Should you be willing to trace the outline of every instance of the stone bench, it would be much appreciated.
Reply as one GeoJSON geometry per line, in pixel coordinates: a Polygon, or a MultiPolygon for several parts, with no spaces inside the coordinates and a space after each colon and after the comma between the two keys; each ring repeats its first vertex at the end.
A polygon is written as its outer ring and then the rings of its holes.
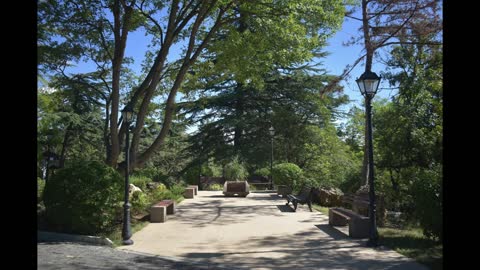
{"type": "Polygon", "coordinates": [[[249,185],[247,181],[237,181],[239,182],[233,181],[226,181],[224,184],[223,194],[227,197],[232,197],[236,195],[240,197],[246,197],[249,193],[249,185]]]}
{"type": "Polygon", "coordinates": [[[189,185],[186,187],[190,188],[194,188],[195,190],[194,191],[194,195],[198,195],[198,185],[189,185]]]}
{"type": "Polygon", "coordinates": [[[335,207],[333,208],[329,208],[329,224],[333,226],[344,226],[349,225],[349,236],[353,238],[367,238],[369,235],[369,218],[361,215],[351,210],[339,207],[335,207]]]}
{"type": "Polygon", "coordinates": [[[183,195],[186,199],[193,199],[195,194],[195,190],[197,190],[193,187],[186,187],[184,192],[183,195]]]}
{"type": "Polygon", "coordinates": [[[153,222],[158,222],[162,223],[166,221],[167,219],[167,214],[174,214],[175,212],[175,204],[174,200],[163,200],[158,203],[150,207],[150,220],[153,224],[153,222]]]}

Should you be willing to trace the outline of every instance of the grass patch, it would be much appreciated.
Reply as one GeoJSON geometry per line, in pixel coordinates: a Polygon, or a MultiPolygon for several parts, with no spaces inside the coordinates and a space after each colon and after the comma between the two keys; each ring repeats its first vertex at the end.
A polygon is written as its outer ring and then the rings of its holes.
{"type": "MultiPolygon", "coordinates": [[[[420,228],[405,228],[401,229],[393,228],[378,228],[379,236],[379,244],[394,250],[399,253],[415,260],[418,262],[423,264],[433,270],[443,270],[443,244],[424,236],[420,228]]],[[[328,207],[324,207],[313,203],[312,208],[328,216],[328,207]]]]}
{"type": "Polygon", "coordinates": [[[312,204],[312,209],[316,210],[323,213],[324,214],[328,216],[328,209],[329,209],[328,207],[324,207],[317,204],[312,204]]]}
{"type": "MultiPolygon", "coordinates": [[[[103,236],[109,238],[113,243],[114,247],[117,247],[122,245],[122,224],[119,224],[114,231],[103,236]]],[[[138,221],[132,218],[131,223],[131,227],[132,235],[136,232],[142,229],[148,224],[151,222],[145,221],[138,221]]]]}
{"type": "MultiPolygon", "coordinates": [[[[123,224],[119,224],[115,229],[115,230],[107,234],[101,236],[109,238],[113,243],[115,248],[122,245],[122,228],[123,224]]],[[[139,231],[149,224],[150,222],[147,220],[141,219],[143,220],[138,220],[134,218],[131,218],[131,227],[132,235],[138,231],[139,231]]],[[[179,196],[174,199],[176,203],[177,204],[181,203],[184,199],[184,197],[183,196],[179,196]]],[[[146,210],[141,212],[145,215],[148,215],[148,211],[146,210]]]]}
{"type": "Polygon", "coordinates": [[[379,244],[386,246],[396,251],[401,254],[414,259],[419,262],[427,266],[433,270],[439,270],[443,269],[443,244],[428,238],[423,235],[421,229],[412,228],[408,229],[378,228],[379,234],[379,244]]]}

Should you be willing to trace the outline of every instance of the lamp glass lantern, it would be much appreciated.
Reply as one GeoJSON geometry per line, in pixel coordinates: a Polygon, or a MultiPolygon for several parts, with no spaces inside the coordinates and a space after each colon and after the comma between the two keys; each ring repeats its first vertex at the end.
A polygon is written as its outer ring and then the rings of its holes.
{"type": "Polygon", "coordinates": [[[122,115],[124,119],[126,122],[130,122],[131,118],[132,120],[133,110],[133,106],[132,108],[131,104],[128,104],[122,111],[122,115]]]}
{"type": "Polygon", "coordinates": [[[271,136],[274,136],[275,135],[275,131],[272,125],[269,129],[269,132],[271,136]]]}
{"type": "Polygon", "coordinates": [[[356,81],[359,87],[361,93],[365,96],[372,97],[376,94],[378,89],[379,83],[381,79],[376,73],[369,71],[367,71],[361,75],[356,81]]]}

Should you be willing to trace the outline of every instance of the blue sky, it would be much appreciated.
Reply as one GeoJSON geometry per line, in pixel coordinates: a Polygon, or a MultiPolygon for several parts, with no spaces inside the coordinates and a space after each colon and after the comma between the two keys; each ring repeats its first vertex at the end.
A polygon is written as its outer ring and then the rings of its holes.
{"type": "MultiPolygon", "coordinates": [[[[323,66],[329,74],[340,75],[346,66],[353,63],[358,57],[362,55],[362,45],[356,45],[344,46],[343,43],[350,40],[351,37],[355,37],[359,35],[360,22],[355,20],[345,18],[341,29],[327,41],[328,46],[324,50],[330,53],[326,58],[321,59],[323,66]]],[[[151,39],[145,35],[143,31],[138,31],[129,34],[125,55],[134,58],[135,62],[132,67],[134,71],[139,73],[141,69],[141,63],[144,58],[144,54],[151,39]]],[[[363,98],[360,93],[355,81],[364,71],[364,65],[363,62],[354,68],[349,77],[341,82],[344,88],[344,93],[347,94],[352,102],[340,108],[346,112],[351,106],[362,106],[362,102],[363,98]]],[[[87,63],[78,63],[78,65],[69,69],[73,72],[86,72],[94,70],[94,65],[87,63]]],[[[390,90],[382,90],[381,87],[388,87],[387,83],[383,82],[380,86],[379,92],[377,94],[376,98],[389,98],[394,92],[390,90]]],[[[177,43],[170,51],[169,60],[174,60],[179,53],[182,45],[177,43]]],[[[384,69],[384,65],[374,60],[372,70],[378,74],[384,69]]]]}
{"type": "MultiPolygon", "coordinates": [[[[330,53],[323,61],[324,66],[329,73],[335,75],[340,75],[346,66],[353,63],[357,59],[364,53],[362,45],[356,45],[344,46],[343,43],[348,41],[353,37],[358,37],[359,33],[359,27],[361,26],[361,22],[351,19],[345,18],[342,27],[333,37],[328,40],[328,45],[324,50],[330,53]]],[[[362,106],[363,97],[360,92],[355,80],[363,73],[365,68],[363,60],[351,72],[349,77],[341,81],[341,84],[344,88],[344,93],[348,95],[353,102],[344,107],[345,111],[353,105],[362,106]]],[[[390,98],[395,92],[391,90],[380,89],[384,87],[388,89],[389,85],[386,81],[381,82],[376,98],[390,98]]],[[[374,58],[372,67],[372,71],[377,73],[380,77],[380,72],[385,69],[385,66],[374,58]]]]}

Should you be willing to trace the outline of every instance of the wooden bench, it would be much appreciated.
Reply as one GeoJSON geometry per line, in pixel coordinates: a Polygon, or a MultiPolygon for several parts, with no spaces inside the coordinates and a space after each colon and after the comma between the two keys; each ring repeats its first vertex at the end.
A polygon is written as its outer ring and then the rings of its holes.
{"type": "Polygon", "coordinates": [[[329,208],[329,224],[333,226],[349,226],[349,236],[353,238],[365,238],[369,236],[369,221],[368,212],[369,200],[368,196],[363,195],[351,194],[346,194],[342,196],[342,201],[345,207],[337,207],[329,208]],[[351,209],[344,208],[346,207],[351,208],[351,209]]]}
{"type": "Polygon", "coordinates": [[[150,221],[153,222],[165,222],[167,219],[167,214],[174,214],[175,212],[175,201],[173,200],[163,200],[158,203],[150,207],[150,221]]]}
{"type": "Polygon", "coordinates": [[[286,205],[288,206],[290,202],[292,203],[294,207],[294,211],[296,211],[297,207],[298,202],[299,203],[303,205],[304,205],[306,202],[308,206],[311,213],[312,211],[312,203],[311,201],[313,188],[303,187],[299,194],[295,195],[291,194],[286,195],[287,201],[286,205]]]}

